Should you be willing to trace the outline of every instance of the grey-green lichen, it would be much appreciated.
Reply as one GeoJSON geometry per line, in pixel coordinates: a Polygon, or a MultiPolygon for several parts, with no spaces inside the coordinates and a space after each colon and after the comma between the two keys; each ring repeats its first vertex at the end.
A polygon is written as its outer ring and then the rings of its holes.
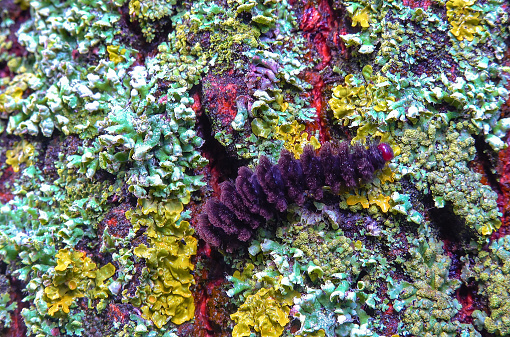
{"type": "Polygon", "coordinates": [[[10,133],[36,135],[40,133],[48,137],[56,129],[67,133],[83,132],[83,136],[93,136],[97,134],[94,123],[104,115],[109,99],[116,99],[109,95],[113,90],[106,87],[96,88],[95,85],[105,62],[94,65],[78,61],[90,52],[100,57],[104,57],[107,45],[111,44],[117,31],[114,27],[120,16],[116,10],[121,3],[113,2],[109,3],[82,1],[61,3],[57,1],[35,1],[31,4],[32,18],[23,24],[18,33],[18,40],[33,56],[30,63],[17,68],[17,72],[32,75],[28,85],[32,93],[18,100],[14,100],[8,109],[9,119],[7,129],[10,133]],[[54,38],[64,33],[68,38],[54,38]]]}

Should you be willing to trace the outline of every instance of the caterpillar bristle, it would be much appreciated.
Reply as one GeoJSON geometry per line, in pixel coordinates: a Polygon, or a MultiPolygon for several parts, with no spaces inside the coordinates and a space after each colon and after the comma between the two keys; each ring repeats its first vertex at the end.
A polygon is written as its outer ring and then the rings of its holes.
{"type": "Polygon", "coordinates": [[[206,202],[205,211],[198,218],[197,231],[200,237],[212,246],[232,252],[251,240],[256,229],[277,214],[285,212],[291,203],[303,205],[307,197],[319,201],[324,198],[324,187],[329,187],[333,193],[338,193],[342,187],[353,188],[371,180],[377,170],[381,170],[387,162],[393,158],[393,151],[388,144],[373,142],[366,147],[360,144],[351,145],[347,142],[338,143],[326,142],[317,153],[311,145],[305,146],[300,159],[295,159],[290,151],[282,150],[278,164],[272,164],[267,157],[261,156],[254,172],[247,167],[240,167],[235,183],[229,182],[222,183],[220,200],[212,198],[206,202]]]}

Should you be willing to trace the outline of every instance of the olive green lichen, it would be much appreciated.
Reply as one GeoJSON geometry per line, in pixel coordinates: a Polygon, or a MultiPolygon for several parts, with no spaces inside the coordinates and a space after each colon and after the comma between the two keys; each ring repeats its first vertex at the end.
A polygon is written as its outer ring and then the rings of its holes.
{"type": "Polygon", "coordinates": [[[469,278],[473,277],[482,284],[477,291],[488,299],[489,315],[483,312],[477,311],[472,313],[474,318],[479,318],[488,332],[500,336],[505,336],[510,334],[510,283],[508,275],[510,272],[510,236],[505,236],[492,242],[490,246],[490,251],[480,251],[474,265],[466,259],[466,263],[463,269],[462,277],[465,282],[469,282],[469,278]]]}
{"type": "Polygon", "coordinates": [[[329,100],[329,104],[334,113],[334,116],[343,126],[356,127],[360,126],[362,121],[369,120],[374,117],[378,120],[384,121],[392,103],[396,100],[389,93],[387,88],[390,84],[387,78],[373,75],[373,71],[372,66],[368,65],[363,68],[362,73],[364,80],[357,78],[352,74],[345,76],[345,86],[339,85],[333,89],[333,97],[329,100]]]}
{"type": "Polygon", "coordinates": [[[27,166],[33,165],[35,156],[36,155],[34,146],[25,140],[23,140],[13,144],[13,148],[6,151],[6,164],[11,165],[14,172],[19,172],[21,163],[27,166]]]}
{"type": "Polygon", "coordinates": [[[497,204],[497,194],[488,187],[480,182],[481,176],[470,169],[468,163],[475,155],[474,139],[464,130],[469,127],[468,122],[456,123],[451,123],[447,129],[441,128],[440,123],[432,120],[425,131],[421,127],[411,128],[406,128],[399,139],[402,153],[397,159],[399,166],[397,170],[403,176],[408,176],[415,180],[417,189],[426,193],[431,192],[435,202],[436,207],[443,208],[448,204],[452,206],[454,213],[461,217],[465,224],[467,231],[486,237],[501,226],[497,204]]]}
{"type": "Polygon", "coordinates": [[[305,130],[305,124],[299,124],[295,119],[291,124],[287,124],[276,126],[274,133],[274,138],[285,141],[284,142],[283,146],[292,153],[293,153],[295,158],[299,158],[302,153],[304,148],[307,144],[311,144],[316,151],[320,148],[320,144],[316,137],[314,136],[309,137],[308,133],[303,131],[305,130]]]}
{"type": "Polygon", "coordinates": [[[453,318],[461,307],[460,303],[452,296],[454,292],[460,285],[461,281],[449,278],[449,270],[451,263],[451,259],[443,253],[442,243],[431,240],[415,239],[412,243],[414,247],[410,248],[411,258],[405,264],[406,270],[412,279],[412,283],[404,282],[402,291],[400,295],[401,300],[397,300],[395,307],[401,311],[400,307],[404,302],[403,321],[413,335],[422,336],[457,336],[457,330],[460,325],[453,318]]]}
{"type": "Polygon", "coordinates": [[[138,0],[130,0],[129,5],[129,14],[132,21],[138,20],[143,34],[148,42],[151,42],[155,37],[155,33],[161,33],[155,27],[159,21],[174,14],[174,10],[173,6],[175,6],[177,2],[174,0],[160,0],[156,1],[138,0]]]}

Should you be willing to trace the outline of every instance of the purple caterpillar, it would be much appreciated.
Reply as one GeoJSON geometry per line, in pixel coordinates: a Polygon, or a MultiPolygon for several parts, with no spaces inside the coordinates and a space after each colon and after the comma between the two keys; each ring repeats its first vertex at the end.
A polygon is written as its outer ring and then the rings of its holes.
{"type": "Polygon", "coordinates": [[[376,170],[381,170],[393,157],[393,149],[387,143],[373,143],[366,147],[360,144],[350,146],[347,141],[337,144],[329,142],[324,144],[317,153],[310,144],[305,147],[300,159],[295,159],[292,153],[287,150],[282,151],[278,163],[274,166],[267,157],[261,156],[254,172],[247,167],[240,167],[235,183],[228,180],[222,183],[220,201],[214,198],[206,201],[204,213],[200,214],[196,228],[200,237],[213,246],[231,253],[245,242],[249,242],[253,237],[255,230],[278,213],[285,212],[291,202],[302,206],[308,198],[320,201],[324,196],[324,186],[330,187],[333,193],[338,194],[342,186],[353,188],[371,180],[376,170]]]}

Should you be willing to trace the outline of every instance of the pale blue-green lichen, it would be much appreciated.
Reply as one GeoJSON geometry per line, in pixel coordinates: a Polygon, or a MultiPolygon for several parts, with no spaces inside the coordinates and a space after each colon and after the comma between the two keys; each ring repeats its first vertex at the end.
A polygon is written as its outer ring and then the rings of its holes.
{"type": "Polygon", "coordinates": [[[130,84],[131,105],[127,107],[118,105],[111,107],[111,110],[103,120],[97,123],[100,133],[99,137],[88,147],[82,149],[83,155],[71,155],[68,167],[78,167],[80,172],[91,178],[99,167],[111,173],[117,172],[128,164],[131,166],[126,175],[129,191],[138,197],[145,198],[149,196],[162,197],[172,196],[187,200],[191,192],[201,186],[200,177],[189,176],[185,171],[186,168],[195,168],[203,166],[206,162],[195,149],[201,145],[202,141],[193,129],[195,114],[191,107],[193,100],[184,92],[169,90],[163,101],[159,101],[149,92],[155,90],[156,76],[147,82],[148,71],[145,67],[137,66],[130,73],[131,77],[130,84]]]}
{"type": "Polygon", "coordinates": [[[49,137],[56,128],[66,133],[84,132],[84,135],[94,136],[97,132],[93,124],[104,114],[109,96],[100,92],[110,90],[104,87],[98,89],[93,86],[98,70],[104,67],[104,63],[88,64],[78,61],[90,52],[101,57],[105,55],[107,45],[111,44],[117,31],[113,26],[121,18],[116,9],[123,3],[109,3],[81,1],[76,2],[68,1],[64,4],[57,1],[35,1],[31,4],[32,17],[22,25],[18,33],[18,40],[34,57],[33,63],[25,68],[36,76],[29,82],[32,93],[15,104],[12,109],[18,112],[10,115],[7,129],[9,133],[36,135],[40,133],[49,137]],[[67,38],[60,38],[61,33],[66,34],[67,38]]]}

